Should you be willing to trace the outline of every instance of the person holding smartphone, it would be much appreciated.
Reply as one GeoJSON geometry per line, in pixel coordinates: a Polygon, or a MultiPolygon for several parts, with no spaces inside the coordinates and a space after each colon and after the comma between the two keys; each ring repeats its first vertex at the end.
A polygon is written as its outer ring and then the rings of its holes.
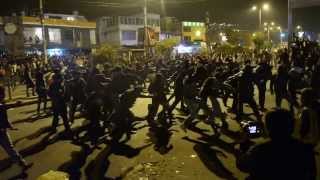
{"type": "MultiPolygon", "coordinates": [[[[293,138],[294,124],[294,119],[291,113],[286,110],[279,109],[271,112],[266,115],[266,128],[270,137],[270,140],[264,143],[257,145],[252,148],[241,149],[241,153],[237,160],[237,166],[241,171],[249,173],[250,177],[249,179],[265,180],[278,179],[293,179],[314,180],[316,176],[315,154],[312,146],[303,143],[293,138]]],[[[240,144],[240,146],[247,147],[250,143],[250,139],[247,139],[240,144]]]]}

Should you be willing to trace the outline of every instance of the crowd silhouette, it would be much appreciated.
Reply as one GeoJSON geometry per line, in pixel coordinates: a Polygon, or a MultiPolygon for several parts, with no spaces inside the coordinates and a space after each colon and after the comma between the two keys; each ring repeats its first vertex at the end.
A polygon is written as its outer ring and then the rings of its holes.
{"type": "MultiPolygon", "coordinates": [[[[20,83],[26,87],[26,96],[30,96],[30,92],[38,97],[36,111],[40,118],[52,117],[52,126],[40,130],[26,138],[31,139],[37,137],[37,134],[48,134],[37,145],[17,152],[13,143],[9,135],[8,130],[16,130],[10,122],[6,110],[20,104],[5,104],[5,87],[0,87],[0,142],[12,161],[18,163],[25,171],[34,164],[25,162],[24,157],[35,154],[47,146],[64,138],[81,147],[81,151],[73,155],[72,160],[62,165],[59,169],[69,173],[72,179],[80,179],[81,175],[80,169],[84,164],[88,155],[95,149],[99,149],[101,144],[107,144],[108,148],[102,150],[98,157],[103,157],[103,162],[98,158],[90,164],[86,172],[87,179],[103,179],[103,175],[111,161],[104,161],[113,153],[131,157],[137,156],[141,150],[151,145],[159,154],[166,154],[175,147],[170,142],[174,126],[179,124],[183,132],[193,131],[201,135],[200,141],[187,137],[183,139],[195,144],[194,149],[206,166],[221,178],[236,179],[233,174],[226,169],[216,156],[221,151],[209,149],[213,146],[217,146],[235,155],[239,169],[250,174],[250,179],[316,179],[315,149],[320,139],[320,107],[319,103],[320,91],[320,53],[318,45],[308,40],[296,39],[289,49],[281,49],[276,53],[267,51],[233,54],[215,54],[211,56],[185,55],[173,61],[151,57],[140,59],[127,64],[115,65],[106,63],[98,66],[87,61],[81,67],[75,63],[75,58],[52,57],[47,65],[39,57],[23,61],[10,61],[2,63],[2,77],[9,77],[10,85],[13,89],[20,83]],[[151,140],[150,144],[140,148],[133,148],[127,145],[133,134],[145,127],[149,128],[147,135],[151,140]],[[143,97],[151,98],[147,116],[143,118],[137,118],[132,110],[137,99],[143,97]],[[233,116],[235,121],[242,127],[237,133],[229,129],[227,119],[233,116]],[[274,109],[266,109],[266,94],[269,89],[274,96],[274,109]],[[201,120],[213,131],[213,135],[195,125],[201,120]],[[253,112],[254,118],[244,113],[244,104],[248,104],[253,112]],[[220,139],[221,134],[231,137],[236,141],[230,144],[220,139]],[[80,127],[70,128],[82,116],[86,121],[80,127]],[[256,145],[251,139],[257,137],[267,139],[265,143],[256,145]],[[175,110],[180,102],[180,111],[186,118],[178,118],[175,110]],[[61,119],[65,130],[61,134],[56,130],[61,119]],[[281,108],[283,99],[287,100],[289,107],[288,111],[281,108]],[[299,132],[297,136],[292,136],[295,129],[299,132]],[[296,121],[301,122],[299,127],[294,126],[296,121]],[[204,115],[198,115],[201,109],[204,115]],[[228,112],[222,110],[227,106],[228,112]],[[254,97],[258,91],[258,98],[254,97]],[[52,140],[51,135],[56,135],[52,140]]],[[[15,121],[13,124],[27,121],[35,122],[38,118],[15,121]]],[[[3,160],[1,169],[6,169],[10,162],[3,160]]]]}

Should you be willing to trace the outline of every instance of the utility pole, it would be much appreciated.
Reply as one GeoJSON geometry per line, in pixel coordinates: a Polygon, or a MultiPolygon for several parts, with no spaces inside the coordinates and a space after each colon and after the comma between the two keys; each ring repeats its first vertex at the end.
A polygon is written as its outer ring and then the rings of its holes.
{"type": "Polygon", "coordinates": [[[42,33],[43,45],[43,49],[44,61],[47,65],[48,62],[47,53],[47,47],[46,34],[45,30],[44,15],[43,0],[40,0],[40,18],[42,29],[42,33]]]}
{"type": "Polygon", "coordinates": [[[292,14],[293,16],[292,1],[290,0],[288,0],[288,50],[290,45],[290,44],[293,38],[293,21],[292,14]]]}
{"type": "Polygon", "coordinates": [[[259,10],[259,29],[262,29],[262,7],[260,7],[259,10]]]}
{"type": "Polygon", "coordinates": [[[209,12],[206,12],[205,22],[206,32],[206,37],[205,35],[206,41],[208,52],[211,58],[212,53],[211,52],[211,47],[209,39],[209,35],[210,21],[210,16],[209,12]]]}
{"type": "Polygon", "coordinates": [[[147,0],[144,0],[144,48],[146,58],[148,55],[148,50],[149,52],[148,45],[148,31],[147,33],[148,29],[148,16],[147,12],[148,14],[147,5],[147,0]]]}
{"type": "Polygon", "coordinates": [[[270,42],[270,27],[267,27],[267,30],[268,42],[270,42]]]}

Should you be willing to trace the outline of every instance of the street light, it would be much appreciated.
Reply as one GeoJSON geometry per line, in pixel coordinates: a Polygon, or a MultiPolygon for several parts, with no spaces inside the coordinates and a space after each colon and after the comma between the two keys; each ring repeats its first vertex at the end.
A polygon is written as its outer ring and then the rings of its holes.
{"type": "Polygon", "coordinates": [[[257,9],[257,6],[253,6],[252,9],[254,11],[258,10],[257,9]]]}
{"type": "Polygon", "coordinates": [[[262,11],[269,11],[270,7],[269,4],[266,3],[264,4],[263,5],[258,7],[259,6],[254,5],[251,9],[253,10],[251,11],[255,11],[259,10],[259,28],[263,27],[262,26],[262,11]]]}
{"type": "Polygon", "coordinates": [[[263,3],[263,10],[268,11],[270,8],[269,4],[265,3],[264,5],[263,3]]]}
{"type": "Polygon", "coordinates": [[[279,30],[280,34],[280,41],[282,45],[283,42],[284,34],[283,34],[281,26],[278,26],[277,29],[279,30]]]}
{"type": "MultiPolygon", "coordinates": [[[[264,25],[264,31],[266,31],[268,36],[268,41],[270,41],[270,31],[272,31],[277,27],[273,27],[276,25],[275,24],[274,22],[267,23],[269,22],[265,22],[264,25]]],[[[278,26],[277,28],[279,28],[278,26]]]]}
{"type": "Polygon", "coordinates": [[[303,28],[299,25],[295,28],[297,28],[297,30],[301,30],[303,28]]]}

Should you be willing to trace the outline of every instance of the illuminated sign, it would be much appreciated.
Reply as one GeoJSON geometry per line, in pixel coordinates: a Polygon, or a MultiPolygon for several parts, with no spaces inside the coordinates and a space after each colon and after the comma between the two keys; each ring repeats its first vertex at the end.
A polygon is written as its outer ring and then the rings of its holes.
{"type": "Polygon", "coordinates": [[[200,27],[204,27],[205,24],[201,22],[183,22],[183,24],[182,22],[183,26],[187,26],[200,27]]]}

